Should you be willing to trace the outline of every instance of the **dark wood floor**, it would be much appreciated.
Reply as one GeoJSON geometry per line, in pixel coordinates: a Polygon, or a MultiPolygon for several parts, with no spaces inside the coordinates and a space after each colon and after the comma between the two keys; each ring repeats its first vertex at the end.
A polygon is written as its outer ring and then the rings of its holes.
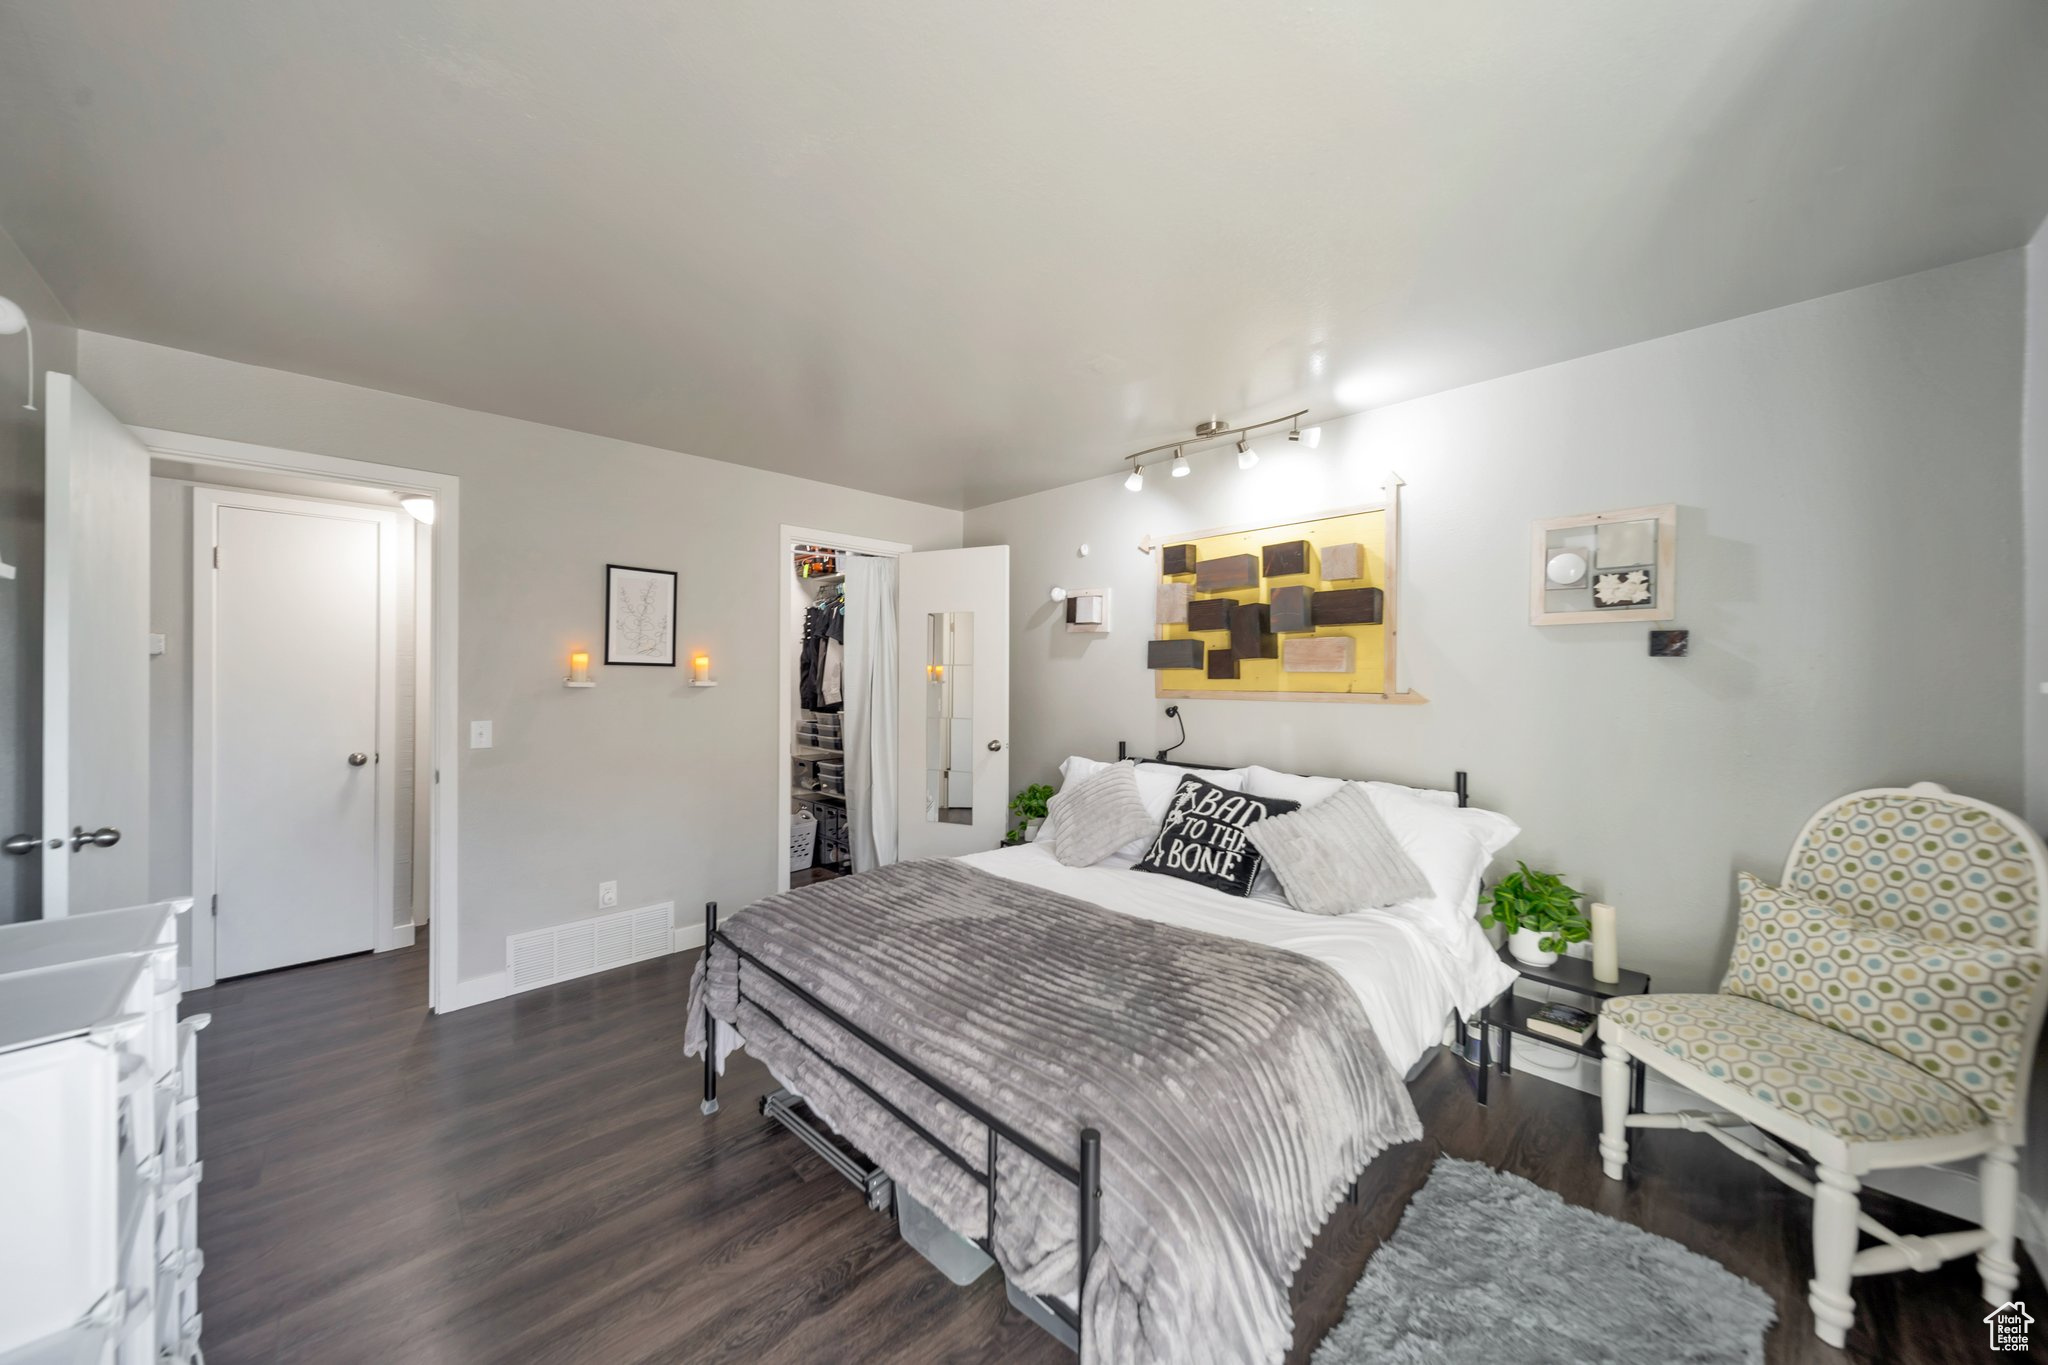
{"type": "MultiPolygon", "coordinates": [[[[1064,1362],[1073,1358],[1008,1308],[996,1277],[956,1290],[896,1238],[892,1225],[754,1108],[770,1081],[758,1065],[736,1057],[719,1115],[699,1117],[699,1064],[681,1056],[681,1012],[693,956],[674,956],[437,1018],[426,1013],[426,949],[417,948],[255,977],[191,995],[186,1011],[214,1014],[201,1043],[203,1339],[209,1365],[319,1361],[496,1365],[500,1362],[1064,1362]]],[[[1430,1137],[1385,1155],[1368,1172],[1359,1209],[1341,1208],[1304,1270],[1303,1290],[1348,1287],[1441,1152],[1488,1162],[1695,1248],[1763,1286],[1779,1304],[1769,1361],[1977,1362],[1987,1355],[1973,1266],[1858,1282],[1858,1324],[1844,1353],[1817,1344],[1805,1305],[1807,1204],[1703,1138],[1673,1132],[1637,1135],[1635,1170],[1626,1186],[1598,1176],[1594,1099],[1527,1073],[1500,1082],[1490,1110],[1473,1103],[1459,1062],[1442,1055],[1413,1086],[1430,1137]]],[[[1873,1212],[1913,1232],[1950,1224],[1876,1197],[1873,1212]]],[[[1298,1358],[1332,1323],[1299,1323],[1298,1358]]],[[[2020,1290],[2028,1302],[2048,1301],[2030,1268],[2020,1290]]]]}

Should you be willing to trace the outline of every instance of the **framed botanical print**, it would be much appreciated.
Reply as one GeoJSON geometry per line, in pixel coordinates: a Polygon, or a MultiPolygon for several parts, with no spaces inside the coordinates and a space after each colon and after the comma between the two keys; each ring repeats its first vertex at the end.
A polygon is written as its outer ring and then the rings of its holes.
{"type": "Polygon", "coordinates": [[[1665,504],[1540,521],[1534,524],[1530,622],[1537,625],[1586,624],[1638,621],[1669,621],[1676,615],[1676,504],[1665,504]]]}
{"type": "Polygon", "coordinates": [[[674,666],[676,662],[676,626],[677,576],[674,572],[610,564],[606,565],[606,625],[604,662],[608,665],[674,666]]]}

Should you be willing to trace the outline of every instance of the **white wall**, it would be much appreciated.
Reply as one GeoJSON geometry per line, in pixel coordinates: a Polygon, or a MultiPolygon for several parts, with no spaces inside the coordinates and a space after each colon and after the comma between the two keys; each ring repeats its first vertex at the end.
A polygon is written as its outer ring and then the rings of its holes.
{"type": "MultiPolygon", "coordinates": [[[[76,334],[67,313],[9,236],[0,231],[0,293],[25,309],[35,334],[37,412],[23,410],[29,382],[26,337],[0,337],[0,560],[16,568],[16,578],[0,581],[0,838],[41,829],[40,785],[44,487],[43,373],[76,370],[76,334]]],[[[0,856],[0,923],[40,916],[40,856],[0,856]]]]}
{"type": "Polygon", "coordinates": [[[1854,787],[1928,779],[2010,806],[2021,801],[2019,418],[2021,256],[2009,252],[1327,423],[1320,451],[1271,457],[1246,474],[1226,449],[1196,456],[1192,478],[1153,478],[1134,496],[1113,475],[969,512],[967,543],[1012,546],[1014,783],[1046,779],[1067,751],[1111,755],[1119,738],[1149,750],[1170,741],[1144,660],[1155,578],[1139,541],[1373,501],[1388,469],[1404,476],[1402,673],[1431,703],[1407,707],[1184,700],[1189,758],[1447,785],[1454,769],[1470,770],[1475,802],[1510,812],[1526,829],[1512,853],[1568,874],[1623,912],[1623,958],[1667,989],[1711,989],[1726,962],[1737,868],[1777,875],[1791,837],[1819,803],[1854,787]],[[1678,620],[1693,632],[1689,659],[1650,659],[1644,625],[1533,627],[1527,622],[1530,524],[1534,519],[1665,501],[1680,503],[1678,620]],[[1054,584],[1112,588],[1114,632],[1102,638],[1065,633],[1044,594],[1054,584]]]}
{"type": "Polygon", "coordinates": [[[962,513],[94,333],[80,334],[79,365],[85,382],[122,420],[141,425],[456,474],[461,480],[459,723],[493,720],[497,746],[460,754],[460,976],[471,980],[503,970],[505,935],[594,915],[597,881],[617,879],[623,908],[674,899],[687,923],[707,898],[742,906],[774,887],[776,806],[787,784],[775,694],[781,523],[801,524],[943,548],[960,543],[962,513]],[[583,645],[601,658],[603,567],[608,560],[680,571],[680,647],[709,651],[722,687],[689,689],[686,669],[594,668],[595,690],[562,688],[569,648],[583,645]]]}

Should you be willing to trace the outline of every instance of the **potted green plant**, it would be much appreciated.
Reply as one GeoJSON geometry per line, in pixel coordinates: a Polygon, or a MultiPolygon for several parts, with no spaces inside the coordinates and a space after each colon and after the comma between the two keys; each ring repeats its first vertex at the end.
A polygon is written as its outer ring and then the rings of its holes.
{"type": "Polygon", "coordinates": [[[1008,805],[1015,818],[1010,833],[1010,842],[1027,842],[1036,838],[1040,826],[1047,813],[1048,802],[1055,793],[1053,787],[1043,784],[1033,784],[1014,795],[1008,805]]]}
{"type": "Polygon", "coordinates": [[[1588,940],[1591,926],[1577,905],[1584,893],[1565,884],[1557,874],[1532,870],[1518,861],[1518,870],[1501,879],[1491,890],[1489,907],[1482,919],[1482,925],[1500,925],[1508,932],[1510,953],[1518,960],[1533,966],[1550,966],[1567,945],[1588,940]]]}

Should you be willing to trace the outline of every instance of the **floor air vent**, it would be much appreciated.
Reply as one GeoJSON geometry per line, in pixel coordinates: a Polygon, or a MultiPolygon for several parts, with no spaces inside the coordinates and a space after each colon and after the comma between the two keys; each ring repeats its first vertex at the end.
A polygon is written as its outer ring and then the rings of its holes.
{"type": "Polygon", "coordinates": [[[510,991],[518,992],[665,954],[673,949],[674,903],[666,903],[512,936],[507,938],[507,969],[510,991]]]}

